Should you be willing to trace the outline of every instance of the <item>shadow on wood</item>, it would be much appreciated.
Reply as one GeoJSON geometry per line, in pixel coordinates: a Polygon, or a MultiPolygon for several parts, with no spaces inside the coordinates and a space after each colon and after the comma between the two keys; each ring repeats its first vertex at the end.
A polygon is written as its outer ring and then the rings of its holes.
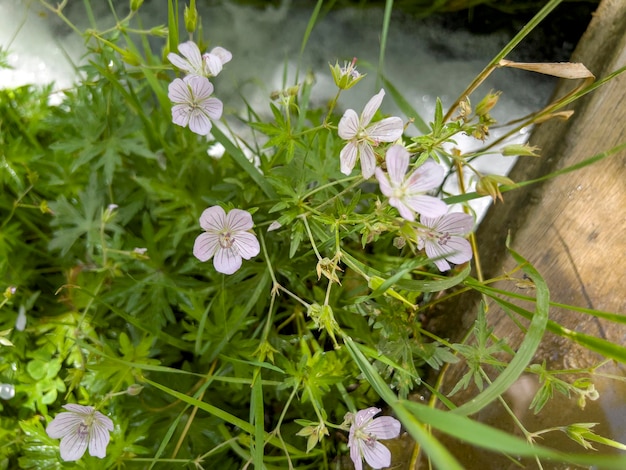
{"type": "MultiPolygon", "coordinates": [[[[512,234],[512,248],[531,262],[547,281],[552,301],[572,305],[622,314],[626,311],[626,153],[622,151],[588,167],[549,181],[506,193],[505,203],[492,206],[476,233],[485,279],[501,276],[516,266],[504,247],[507,233],[512,234]]],[[[621,75],[571,105],[575,113],[568,121],[550,121],[540,125],[533,132],[530,143],[541,148],[541,158],[523,157],[509,176],[515,181],[534,179],[574,164],[626,141],[626,75],[621,75]]],[[[602,397],[596,402],[588,402],[584,412],[577,407],[575,399],[553,400],[538,419],[527,408],[538,386],[536,376],[521,377],[519,385],[510,390],[506,398],[530,431],[578,422],[603,422],[596,428],[599,433],[625,442],[626,438],[626,387],[611,395],[617,385],[597,382],[602,397]]],[[[582,62],[596,77],[601,78],[626,65],[626,2],[619,0],[603,0],[572,57],[572,62],[582,62]]],[[[429,321],[429,328],[442,337],[458,341],[472,327],[480,297],[470,294],[442,307],[429,321]]],[[[545,359],[551,369],[571,369],[588,367],[602,360],[598,355],[551,333],[546,334],[533,362],[540,363],[545,359]]],[[[567,309],[551,308],[550,319],[570,329],[606,339],[621,345],[626,344],[626,327],[567,309]]],[[[516,349],[523,338],[519,328],[496,304],[490,304],[488,314],[489,323],[494,326],[494,334],[516,349]]],[[[509,468],[510,460],[453,444],[450,449],[469,468],[494,469],[509,468]]],[[[478,419],[514,432],[513,425],[498,404],[479,412],[478,419]]],[[[466,371],[463,364],[456,364],[446,374],[442,391],[447,394],[466,371]]],[[[565,437],[552,439],[552,432],[544,444],[579,452],[583,449],[565,437]]],[[[522,291],[510,280],[493,286],[533,296],[532,290],[522,291]]],[[[478,392],[470,390],[452,397],[453,402],[462,403],[478,392]]],[[[555,94],[560,96],[569,91],[570,83],[560,83],[555,94]]],[[[615,366],[612,372],[626,375],[623,368],[615,366]]]]}

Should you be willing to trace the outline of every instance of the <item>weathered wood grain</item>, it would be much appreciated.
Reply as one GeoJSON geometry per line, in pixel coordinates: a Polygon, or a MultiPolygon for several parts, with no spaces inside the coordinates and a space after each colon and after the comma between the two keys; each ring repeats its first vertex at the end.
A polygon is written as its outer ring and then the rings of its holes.
{"type": "MultiPolygon", "coordinates": [[[[626,152],[622,152],[591,166],[544,183],[506,193],[504,203],[492,206],[476,234],[485,278],[498,277],[516,265],[506,252],[505,243],[508,231],[512,236],[512,247],[531,262],[548,282],[552,301],[618,313],[626,314],[626,152]]],[[[509,177],[516,181],[533,179],[572,165],[626,141],[626,74],[623,74],[569,106],[576,112],[568,121],[549,121],[534,128],[530,143],[542,148],[540,160],[527,157],[519,160],[509,177]]],[[[601,78],[626,65],[626,2],[622,0],[603,0],[570,60],[584,63],[596,77],[601,78]]],[[[472,326],[480,297],[470,294],[434,312],[428,325],[440,335],[457,341],[472,326]]],[[[529,402],[524,403],[537,387],[536,379],[531,376],[530,381],[511,391],[507,397],[532,430],[551,425],[585,421],[573,400],[538,420],[527,409],[529,402]],[[519,392],[529,385],[528,393],[519,392]]],[[[587,367],[598,362],[599,356],[552,334],[546,334],[534,362],[546,361],[554,368],[587,367]]],[[[566,309],[550,310],[550,318],[569,328],[626,345],[626,328],[566,309]]],[[[489,308],[488,317],[496,336],[506,339],[514,349],[524,337],[503,310],[492,304],[489,308]]],[[[477,453],[467,462],[468,468],[507,468],[503,461],[492,460],[494,456],[477,453]]],[[[448,393],[466,370],[463,363],[451,368],[445,376],[443,392],[448,393]]],[[[495,405],[480,413],[480,418],[491,424],[505,426],[502,410],[495,405]]],[[[610,422],[603,403],[592,403],[587,410],[595,406],[596,416],[610,422]]],[[[618,396],[612,409],[626,417],[626,406],[618,396]]],[[[477,391],[471,390],[453,397],[454,402],[461,403],[477,391]]],[[[562,82],[554,93],[559,96],[567,92],[573,84],[562,82]]],[[[495,286],[509,290],[518,290],[513,282],[502,282],[495,286]]],[[[457,446],[454,454],[472,453],[457,446]]],[[[610,425],[605,425],[599,431],[610,432],[610,425]]],[[[531,289],[517,292],[533,295],[531,289]]]]}

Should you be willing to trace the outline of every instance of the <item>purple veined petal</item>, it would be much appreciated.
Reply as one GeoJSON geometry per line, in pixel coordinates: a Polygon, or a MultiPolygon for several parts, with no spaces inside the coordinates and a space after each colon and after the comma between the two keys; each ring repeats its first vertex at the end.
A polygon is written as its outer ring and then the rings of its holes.
{"type": "Polygon", "coordinates": [[[362,470],[363,464],[362,465],[361,441],[357,439],[353,439],[348,445],[350,450],[350,457],[354,464],[355,470],[362,470]]]}
{"type": "Polygon", "coordinates": [[[447,214],[440,218],[436,225],[431,227],[435,227],[437,231],[442,233],[446,232],[451,234],[460,235],[465,235],[472,231],[474,220],[472,216],[468,214],[460,212],[456,212],[447,214]]]}
{"type": "Polygon", "coordinates": [[[208,98],[212,94],[214,90],[212,83],[206,77],[193,75],[189,75],[183,78],[184,83],[188,86],[191,91],[190,95],[194,98],[193,102],[194,101],[198,102],[208,98]]]}
{"type": "Polygon", "coordinates": [[[112,420],[107,416],[98,411],[95,411],[95,416],[98,421],[99,425],[101,425],[104,429],[110,431],[111,433],[114,429],[114,425],[112,420]]]}
{"type": "Polygon", "coordinates": [[[90,406],[75,404],[69,403],[71,404],[67,404],[63,405],[63,408],[71,412],[86,415],[91,415],[94,411],[94,407],[90,406]]]}
{"type": "Polygon", "coordinates": [[[190,106],[186,104],[179,104],[172,107],[172,121],[173,123],[182,127],[186,127],[189,123],[191,113],[190,112],[190,106]]]}
{"type": "Polygon", "coordinates": [[[368,102],[365,106],[360,119],[360,125],[365,128],[368,125],[378,109],[379,109],[382,103],[383,98],[385,95],[384,89],[381,89],[378,94],[374,95],[368,102]]]}
{"type": "Polygon", "coordinates": [[[168,59],[176,68],[189,72],[190,65],[188,61],[184,59],[176,53],[170,52],[167,56],[168,59]]]}
{"type": "Polygon", "coordinates": [[[252,228],[254,224],[251,214],[247,211],[239,209],[232,209],[227,215],[225,221],[225,227],[227,227],[231,230],[237,232],[246,231],[252,228]]]}
{"type": "Polygon", "coordinates": [[[213,206],[204,210],[199,219],[200,227],[207,231],[211,231],[218,232],[222,230],[225,226],[226,222],[226,214],[224,210],[221,206],[213,206]]]}
{"type": "Polygon", "coordinates": [[[407,190],[411,193],[417,193],[426,192],[436,188],[443,182],[444,174],[443,168],[434,162],[429,160],[418,168],[408,177],[406,182],[407,186],[407,190]]]}
{"type": "Polygon", "coordinates": [[[195,109],[190,113],[189,120],[189,129],[193,132],[199,135],[208,135],[212,129],[212,125],[211,121],[207,115],[200,109],[195,109]]]}
{"type": "Polygon", "coordinates": [[[87,434],[80,435],[76,432],[64,436],[61,441],[59,448],[60,448],[61,458],[65,461],[75,461],[81,458],[84,454],[88,445],[88,438],[87,434]]]}
{"type": "Polygon", "coordinates": [[[253,257],[258,255],[260,252],[260,246],[258,241],[254,234],[247,232],[241,232],[236,234],[233,246],[242,258],[248,260],[253,257]]]}
{"type": "Polygon", "coordinates": [[[341,172],[346,175],[350,175],[355,165],[358,154],[358,150],[356,145],[352,142],[348,142],[343,148],[340,153],[340,160],[341,172]]]}
{"type": "Polygon", "coordinates": [[[389,178],[394,186],[400,186],[404,181],[410,159],[409,152],[401,145],[394,145],[388,149],[386,153],[386,161],[389,178]]]}
{"type": "Polygon", "coordinates": [[[354,426],[357,428],[361,428],[370,421],[371,421],[374,416],[378,414],[382,411],[380,408],[374,407],[370,407],[363,410],[358,411],[354,417],[354,426]]]}
{"type": "Polygon", "coordinates": [[[404,198],[404,203],[408,206],[415,212],[427,217],[436,217],[446,213],[448,206],[441,200],[435,197],[424,195],[417,195],[415,196],[408,196],[404,198]]]}
{"type": "Polygon", "coordinates": [[[361,448],[366,462],[374,469],[380,469],[391,466],[391,453],[388,448],[381,443],[375,441],[370,445],[364,443],[361,448]]]}
{"type": "Polygon", "coordinates": [[[404,125],[402,119],[398,117],[388,117],[374,123],[368,127],[366,131],[369,138],[382,142],[393,142],[402,136],[404,129],[404,125]]]}
{"type": "Polygon", "coordinates": [[[110,439],[110,435],[106,425],[99,420],[103,418],[97,417],[96,418],[93,423],[89,440],[89,451],[90,455],[100,458],[105,458],[106,454],[106,449],[110,439]]]}
{"type": "Polygon", "coordinates": [[[196,239],[194,243],[193,251],[193,255],[198,259],[203,262],[207,261],[213,257],[217,250],[220,248],[219,243],[219,235],[215,233],[206,232],[199,235],[196,239]]]}
{"type": "Polygon", "coordinates": [[[388,177],[386,173],[380,168],[375,168],[375,175],[379,183],[380,189],[383,195],[390,198],[393,194],[393,189],[391,185],[388,177]]]}
{"type": "Polygon", "coordinates": [[[179,67],[191,73],[201,73],[202,69],[202,57],[199,49],[197,45],[192,41],[189,41],[179,44],[178,49],[181,54],[187,59],[190,68],[179,67]]]}
{"type": "Polygon", "coordinates": [[[469,241],[463,238],[456,236],[451,236],[449,240],[447,241],[446,246],[450,249],[450,253],[446,255],[446,259],[450,262],[456,264],[461,264],[466,262],[472,259],[472,250],[469,241]]]}
{"type": "Polygon", "coordinates": [[[219,46],[217,46],[210,51],[210,54],[217,56],[220,60],[222,64],[225,64],[231,61],[232,57],[232,53],[224,48],[219,46]]]}
{"type": "Polygon", "coordinates": [[[389,200],[389,204],[397,209],[401,217],[409,221],[415,221],[415,216],[413,211],[401,200],[392,196],[389,200]]]}
{"type": "Polygon", "coordinates": [[[242,263],[242,257],[237,253],[232,248],[224,249],[220,247],[215,254],[213,261],[214,266],[217,272],[229,275],[234,273],[241,267],[242,263]]]}
{"type": "Polygon", "coordinates": [[[397,419],[389,416],[381,416],[381,417],[374,419],[370,424],[366,426],[365,432],[373,435],[378,439],[391,439],[396,437],[400,434],[401,424],[397,419]]]}
{"type": "Polygon", "coordinates": [[[209,98],[201,103],[201,107],[205,114],[212,120],[217,120],[221,118],[223,110],[223,103],[219,99],[215,98],[209,98]]]}
{"type": "Polygon", "coordinates": [[[338,125],[338,133],[339,137],[345,140],[350,140],[357,136],[360,126],[358,116],[354,110],[348,108],[345,112],[340,121],[338,125]]]}
{"type": "Polygon", "coordinates": [[[221,71],[223,67],[223,63],[220,58],[216,55],[211,53],[207,53],[203,55],[204,64],[205,68],[211,76],[217,76],[221,71]]]}
{"type": "Polygon", "coordinates": [[[84,416],[71,412],[61,412],[47,425],[46,432],[50,438],[56,439],[61,438],[69,434],[74,433],[83,420],[84,416]]]}
{"type": "Polygon", "coordinates": [[[168,97],[173,103],[178,104],[184,104],[192,102],[192,97],[186,82],[179,78],[175,78],[168,86],[168,97]]]}
{"type": "Polygon", "coordinates": [[[449,251],[441,245],[440,245],[435,241],[426,240],[425,245],[425,251],[428,258],[432,260],[439,270],[442,272],[450,270],[451,267],[445,258],[449,253],[449,251]]]}
{"type": "Polygon", "coordinates": [[[369,179],[374,175],[376,167],[376,157],[370,143],[364,142],[358,145],[359,150],[359,154],[361,165],[362,175],[365,179],[369,179]]]}

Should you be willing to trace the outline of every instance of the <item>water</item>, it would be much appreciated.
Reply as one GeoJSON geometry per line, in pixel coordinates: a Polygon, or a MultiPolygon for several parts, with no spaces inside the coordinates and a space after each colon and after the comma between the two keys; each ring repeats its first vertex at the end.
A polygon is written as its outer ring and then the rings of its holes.
{"type": "MultiPolygon", "coordinates": [[[[359,85],[344,93],[339,103],[340,109],[352,108],[360,112],[365,104],[380,88],[376,72],[380,51],[380,37],[382,25],[382,10],[349,8],[332,12],[320,19],[313,31],[301,58],[302,39],[311,15],[311,8],[296,8],[287,1],[280,7],[260,10],[228,3],[216,5],[198,4],[206,37],[213,46],[220,45],[233,52],[233,59],[215,80],[216,94],[225,104],[227,113],[236,113],[244,108],[240,93],[262,115],[269,113],[268,98],[271,92],[293,84],[298,70],[300,80],[308,70],[314,73],[316,82],[312,97],[314,104],[324,105],[336,94],[336,88],[331,77],[328,64],[358,58],[359,69],[369,74],[359,85]]],[[[395,14],[390,27],[383,69],[386,76],[426,121],[432,120],[436,98],[440,97],[444,105],[450,105],[471,81],[510,38],[504,32],[479,36],[460,29],[444,30],[436,20],[419,21],[395,14]]],[[[13,0],[0,0],[0,44],[11,51],[8,58],[14,70],[0,70],[0,86],[17,86],[27,83],[55,83],[58,90],[70,86],[76,78],[73,63],[79,63],[84,52],[82,37],[70,32],[36,2],[13,0]]],[[[554,83],[525,72],[500,69],[471,97],[475,104],[491,89],[504,91],[500,101],[492,114],[500,123],[526,114],[545,105],[554,83]]],[[[473,165],[483,173],[505,174],[512,166],[515,159],[491,155],[476,160],[473,165]]],[[[144,28],[167,23],[165,2],[147,2],[140,10],[144,28]]],[[[69,2],[66,15],[84,29],[88,27],[81,2],[69,2]]],[[[114,23],[106,2],[92,2],[101,28],[114,23]]],[[[461,136],[456,142],[464,152],[482,146],[475,140],[461,136]]],[[[383,112],[403,116],[388,93],[381,108],[383,112]]],[[[490,198],[482,198],[471,202],[480,219],[490,204],[490,198]]],[[[528,138],[526,129],[510,142],[523,142],[528,138]]],[[[452,177],[445,188],[452,193],[458,190],[452,177]]],[[[117,1],[121,11],[127,8],[127,1],[117,1]]],[[[417,129],[409,127],[408,134],[417,135],[417,129]]],[[[493,130],[492,136],[497,137],[503,131],[493,130]]]]}

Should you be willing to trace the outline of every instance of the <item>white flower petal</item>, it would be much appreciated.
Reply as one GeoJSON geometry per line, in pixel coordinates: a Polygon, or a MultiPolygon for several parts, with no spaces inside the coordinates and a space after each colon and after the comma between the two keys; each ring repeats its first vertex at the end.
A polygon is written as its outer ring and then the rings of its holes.
{"type": "Polygon", "coordinates": [[[219,99],[215,98],[209,98],[201,103],[202,109],[209,118],[213,120],[217,120],[221,118],[223,110],[223,103],[219,99]]]}
{"type": "Polygon", "coordinates": [[[241,267],[242,263],[242,258],[232,247],[228,249],[224,249],[220,247],[215,254],[213,262],[215,268],[218,272],[229,275],[234,273],[241,267]]]}
{"type": "Polygon", "coordinates": [[[48,436],[54,439],[62,438],[63,437],[74,432],[82,422],[84,416],[71,412],[62,412],[57,415],[48,425],[46,429],[48,436]]]}
{"type": "Polygon", "coordinates": [[[380,168],[376,168],[375,173],[377,179],[379,183],[380,189],[384,196],[391,197],[393,194],[393,190],[388,177],[386,173],[380,168]]]}
{"type": "Polygon", "coordinates": [[[370,144],[366,142],[364,142],[359,145],[359,154],[361,165],[362,172],[362,176],[367,179],[374,175],[376,167],[376,158],[373,150],[370,144]]]}
{"type": "Polygon", "coordinates": [[[213,92],[214,88],[208,78],[202,76],[188,75],[183,80],[189,87],[191,91],[191,95],[194,97],[194,101],[199,102],[203,100],[208,98],[213,92]]]}
{"type": "Polygon", "coordinates": [[[204,210],[199,219],[200,227],[207,231],[213,231],[217,232],[221,230],[225,225],[226,218],[226,214],[224,210],[221,206],[213,206],[204,210]]]}
{"type": "Polygon", "coordinates": [[[475,222],[471,215],[460,212],[447,214],[439,219],[433,227],[439,232],[460,235],[465,235],[471,231],[475,222]]]}
{"type": "Polygon", "coordinates": [[[178,104],[172,107],[172,121],[173,123],[182,127],[186,127],[188,125],[191,114],[189,105],[185,104],[178,104]]]}
{"type": "Polygon", "coordinates": [[[383,89],[381,89],[378,94],[374,95],[368,102],[365,107],[361,115],[360,124],[362,127],[366,127],[370,122],[374,115],[381,105],[385,93],[383,89]]]}
{"type": "Polygon", "coordinates": [[[208,135],[212,129],[212,125],[211,121],[207,115],[203,111],[199,109],[194,109],[189,116],[189,129],[193,132],[199,135],[208,135]]]}
{"type": "Polygon", "coordinates": [[[61,441],[60,446],[60,450],[61,458],[65,461],[75,461],[79,459],[83,456],[88,445],[88,434],[79,434],[78,431],[65,436],[61,441]]]}
{"type": "Polygon", "coordinates": [[[415,212],[427,217],[436,217],[446,213],[448,206],[441,200],[432,196],[422,195],[418,195],[414,196],[410,196],[403,198],[403,202],[415,212]]]}
{"type": "Polygon", "coordinates": [[[248,260],[253,257],[258,255],[260,252],[260,246],[256,236],[249,232],[238,232],[234,238],[233,246],[242,258],[248,260]]]}
{"type": "Polygon", "coordinates": [[[358,152],[356,145],[352,142],[348,142],[343,148],[340,153],[341,172],[346,175],[350,175],[356,163],[358,152]]]}
{"type": "Polygon", "coordinates": [[[231,61],[232,57],[232,53],[224,48],[219,46],[217,46],[210,51],[210,54],[217,56],[220,60],[222,64],[225,64],[231,61]]]}
{"type": "Polygon", "coordinates": [[[472,250],[469,241],[463,238],[456,236],[451,236],[449,240],[447,241],[446,246],[450,249],[450,253],[446,257],[447,260],[455,264],[460,264],[464,263],[468,261],[472,258],[472,250]]]}
{"type": "Polygon", "coordinates": [[[354,110],[348,108],[345,112],[340,121],[338,125],[338,133],[339,137],[345,140],[349,140],[355,138],[359,130],[360,126],[358,116],[354,110]]]}
{"type": "Polygon", "coordinates": [[[414,171],[407,179],[406,183],[408,192],[413,194],[426,192],[436,188],[443,182],[444,174],[443,168],[434,162],[429,160],[414,171]]]}
{"type": "Polygon", "coordinates": [[[189,73],[192,73],[190,65],[188,61],[177,54],[170,51],[167,56],[168,60],[177,68],[189,73]]]}
{"type": "Polygon", "coordinates": [[[365,427],[365,432],[373,435],[378,439],[391,439],[396,437],[400,434],[401,424],[397,419],[389,416],[382,416],[375,419],[365,427]]]}
{"type": "Polygon", "coordinates": [[[199,235],[196,239],[194,243],[193,251],[193,255],[198,259],[203,262],[207,261],[213,257],[219,247],[219,234],[206,232],[199,235]]]}
{"type": "Polygon", "coordinates": [[[415,221],[415,216],[413,210],[406,205],[403,201],[399,199],[394,197],[390,197],[389,202],[391,206],[396,208],[400,214],[400,216],[406,220],[415,221]]]}
{"type": "Polygon", "coordinates": [[[354,417],[354,426],[357,428],[361,428],[369,422],[375,415],[379,414],[382,410],[376,407],[370,407],[363,410],[358,411],[354,417]]]}
{"type": "Polygon", "coordinates": [[[101,420],[104,418],[108,419],[107,417],[96,412],[96,416],[91,431],[89,442],[89,451],[90,455],[101,458],[106,457],[106,451],[110,438],[109,431],[112,431],[112,421],[111,426],[109,430],[107,424],[101,420]]]}
{"type": "Polygon", "coordinates": [[[443,272],[449,270],[451,267],[445,258],[449,253],[444,247],[435,241],[426,240],[425,245],[425,251],[429,259],[433,260],[438,269],[443,272]]]}
{"type": "Polygon", "coordinates": [[[178,67],[190,73],[201,74],[202,70],[202,59],[200,51],[197,45],[192,41],[188,41],[183,43],[179,44],[178,49],[181,54],[187,59],[188,63],[188,68],[178,67]]]}
{"type": "Polygon", "coordinates": [[[360,447],[361,445],[361,441],[356,439],[349,441],[348,445],[350,450],[350,457],[354,464],[355,470],[362,470],[363,465],[362,462],[362,455],[360,447]]]}
{"type": "Polygon", "coordinates": [[[361,448],[366,462],[374,469],[379,469],[389,467],[391,463],[391,453],[388,448],[379,442],[374,441],[370,446],[366,442],[361,448]]]}
{"type": "Polygon", "coordinates": [[[404,126],[402,119],[398,117],[388,117],[374,123],[365,130],[369,138],[381,142],[393,142],[400,138],[403,134],[404,126]]]}
{"type": "Polygon", "coordinates": [[[394,145],[387,150],[386,157],[387,170],[389,175],[390,180],[394,186],[399,186],[403,183],[408,167],[410,155],[403,145],[394,145]]]}
{"type": "Polygon", "coordinates": [[[187,104],[192,101],[192,97],[186,82],[179,78],[175,78],[168,86],[168,97],[173,103],[178,104],[187,104]]]}
{"type": "Polygon", "coordinates": [[[252,228],[254,224],[252,217],[250,213],[244,210],[236,209],[232,209],[228,214],[225,219],[225,226],[231,230],[237,232],[246,231],[252,228]]]}
{"type": "Polygon", "coordinates": [[[203,55],[204,64],[205,68],[210,76],[217,76],[221,72],[223,63],[218,56],[211,53],[207,53],[203,55]]]}

